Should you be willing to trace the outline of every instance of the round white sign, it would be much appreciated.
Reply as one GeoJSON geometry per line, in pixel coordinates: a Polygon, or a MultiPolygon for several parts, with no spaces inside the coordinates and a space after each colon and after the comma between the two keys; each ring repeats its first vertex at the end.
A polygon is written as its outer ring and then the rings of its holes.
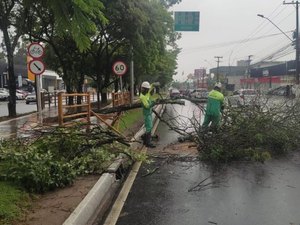
{"type": "Polygon", "coordinates": [[[41,58],[44,54],[44,50],[43,46],[38,43],[31,43],[28,48],[28,52],[29,56],[31,56],[33,58],[41,58]]]}
{"type": "Polygon", "coordinates": [[[30,72],[31,72],[36,75],[38,75],[42,74],[45,70],[45,66],[43,62],[37,59],[30,61],[29,66],[29,68],[30,72]]]}
{"type": "Polygon", "coordinates": [[[121,61],[118,61],[113,64],[113,68],[112,68],[114,73],[119,76],[123,76],[127,71],[127,67],[125,63],[121,61]]]}

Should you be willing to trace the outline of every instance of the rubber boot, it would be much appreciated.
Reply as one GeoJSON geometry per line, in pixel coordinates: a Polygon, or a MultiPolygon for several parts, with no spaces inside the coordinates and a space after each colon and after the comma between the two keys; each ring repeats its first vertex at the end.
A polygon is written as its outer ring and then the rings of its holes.
{"type": "Polygon", "coordinates": [[[151,134],[151,132],[147,133],[146,134],[146,147],[153,148],[157,147],[151,143],[151,137],[152,139],[151,134]]]}
{"type": "Polygon", "coordinates": [[[142,142],[143,140],[143,145],[146,145],[147,143],[146,137],[146,133],[145,133],[141,136],[142,142]]]}

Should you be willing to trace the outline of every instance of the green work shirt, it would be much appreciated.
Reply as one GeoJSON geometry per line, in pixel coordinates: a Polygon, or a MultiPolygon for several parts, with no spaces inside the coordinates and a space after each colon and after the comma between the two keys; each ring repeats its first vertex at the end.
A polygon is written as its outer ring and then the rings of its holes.
{"type": "Polygon", "coordinates": [[[206,110],[206,114],[209,115],[218,116],[220,115],[221,107],[223,103],[224,99],[224,95],[220,92],[216,90],[211,90],[208,96],[208,100],[206,110]]]}
{"type": "Polygon", "coordinates": [[[151,87],[149,91],[144,95],[141,92],[140,97],[140,99],[142,104],[143,110],[144,120],[145,124],[146,132],[151,132],[152,126],[152,107],[154,104],[153,100],[152,102],[150,91],[151,92],[153,88],[152,84],[151,87]]]}

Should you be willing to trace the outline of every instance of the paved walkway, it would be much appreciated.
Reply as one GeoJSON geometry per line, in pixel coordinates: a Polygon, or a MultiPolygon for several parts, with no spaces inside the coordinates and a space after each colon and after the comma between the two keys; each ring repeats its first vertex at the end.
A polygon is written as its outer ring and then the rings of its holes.
{"type": "MultiPolygon", "coordinates": [[[[34,113],[16,118],[11,119],[6,121],[0,122],[0,138],[9,138],[20,137],[24,135],[25,131],[29,130],[39,125],[39,117],[37,112],[34,113]]],[[[56,117],[58,116],[58,112],[57,107],[52,107],[48,108],[45,108],[42,113],[42,117],[45,118],[50,118],[56,117]]]]}

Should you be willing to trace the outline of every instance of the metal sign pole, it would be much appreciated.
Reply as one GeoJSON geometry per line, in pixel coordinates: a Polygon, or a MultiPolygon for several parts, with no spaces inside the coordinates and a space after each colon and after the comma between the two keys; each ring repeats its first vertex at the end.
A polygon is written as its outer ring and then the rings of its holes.
{"type": "Polygon", "coordinates": [[[120,76],[120,90],[122,93],[123,89],[122,76],[120,76]]]}
{"type": "Polygon", "coordinates": [[[38,111],[38,115],[39,123],[41,124],[43,123],[42,110],[41,94],[41,82],[40,84],[41,80],[40,75],[36,75],[36,80],[37,84],[36,82],[37,92],[37,97],[38,111]]]}

